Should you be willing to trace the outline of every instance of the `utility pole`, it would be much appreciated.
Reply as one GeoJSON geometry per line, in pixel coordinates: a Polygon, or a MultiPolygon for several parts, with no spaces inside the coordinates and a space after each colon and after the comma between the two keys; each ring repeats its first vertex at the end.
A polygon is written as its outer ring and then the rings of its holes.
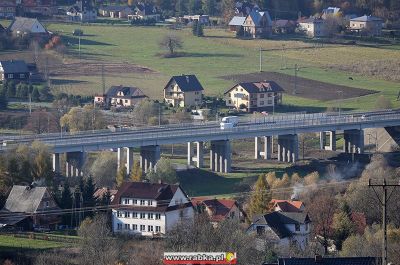
{"type": "Polygon", "coordinates": [[[79,56],[79,60],[81,60],[81,38],[82,37],[78,36],[78,46],[79,56]]]}
{"type": "Polygon", "coordinates": [[[259,51],[259,72],[262,72],[262,49],[260,46],[259,51]]]}
{"type": "Polygon", "coordinates": [[[158,105],[159,109],[159,112],[158,115],[159,113],[158,118],[158,125],[161,126],[161,104],[159,101],[158,105]]]}
{"type": "Polygon", "coordinates": [[[102,64],[101,69],[102,86],[102,94],[104,97],[105,93],[105,81],[104,68],[104,64],[102,64]]]}
{"type": "Polygon", "coordinates": [[[390,198],[394,191],[397,187],[400,187],[400,182],[396,184],[387,184],[386,179],[384,179],[382,184],[373,184],[371,183],[371,179],[369,179],[368,184],[368,186],[372,188],[376,195],[381,205],[383,210],[382,221],[383,236],[382,243],[382,265],[386,265],[388,264],[387,255],[387,204],[390,198]],[[383,191],[383,195],[382,199],[380,199],[374,187],[381,187],[383,191]],[[394,187],[389,195],[388,197],[387,195],[387,188],[389,187],[394,187]]]}
{"type": "Polygon", "coordinates": [[[297,92],[297,74],[299,70],[298,66],[296,63],[294,69],[295,73],[295,77],[294,86],[293,94],[294,96],[297,92]]]}

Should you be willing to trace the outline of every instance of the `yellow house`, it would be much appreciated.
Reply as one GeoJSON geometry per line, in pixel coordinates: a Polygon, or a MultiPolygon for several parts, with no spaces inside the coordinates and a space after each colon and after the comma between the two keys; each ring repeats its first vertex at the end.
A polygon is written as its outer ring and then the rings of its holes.
{"type": "Polygon", "coordinates": [[[237,84],[228,90],[224,93],[226,104],[229,107],[235,108],[239,110],[246,110],[247,112],[268,110],[274,106],[282,104],[282,92],[284,91],[276,82],[272,81],[262,81],[260,82],[246,82],[237,84]]]}
{"type": "Polygon", "coordinates": [[[382,32],[382,29],[383,19],[379,18],[380,17],[368,16],[364,15],[364,16],[351,19],[350,22],[350,29],[351,31],[364,32],[368,35],[373,36],[380,36],[382,32]]]}
{"type": "Polygon", "coordinates": [[[173,76],[164,88],[164,99],[167,104],[171,104],[173,106],[185,107],[192,106],[199,106],[202,102],[204,88],[202,86],[195,75],[182,75],[180,76],[173,76]]]}

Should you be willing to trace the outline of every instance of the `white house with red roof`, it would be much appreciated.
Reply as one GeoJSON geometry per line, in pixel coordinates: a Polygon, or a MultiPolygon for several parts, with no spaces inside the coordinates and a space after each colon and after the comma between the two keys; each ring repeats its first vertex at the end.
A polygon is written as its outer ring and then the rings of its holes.
{"type": "Polygon", "coordinates": [[[144,236],[163,236],[181,222],[184,221],[192,220],[194,216],[194,210],[191,201],[179,185],[162,184],[158,183],[136,182],[124,182],[116,193],[112,202],[112,229],[114,233],[121,233],[134,234],[144,236]]]}
{"type": "Polygon", "coordinates": [[[271,202],[272,207],[273,211],[286,212],[302,212],[305,210],[305,206],[303,202],[302,201],[294,200],[284,200],[272,199],[271,202]]]}
{"type": "Polygon", "coordinates": [[[207,212],[210,218],[211,223],[215,225],[227,219],[233,219],[239,222],[244,220],[245,214],[240,208],[236,200],[226,199],[213,199],[201,197],[193,198],[191,200],[194,207],[199,213],[203,212],[207,212]]]}

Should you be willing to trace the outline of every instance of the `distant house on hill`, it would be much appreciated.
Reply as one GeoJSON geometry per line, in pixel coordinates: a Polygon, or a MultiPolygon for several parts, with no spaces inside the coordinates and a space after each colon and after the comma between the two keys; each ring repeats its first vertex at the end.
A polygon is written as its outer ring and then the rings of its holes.
{"type": "Polygon", "coordinates": [[[46,187],[35,187],[34,185],[26,186],[22,186],[14,185],[9,195],[3,208],[0,212],[0,227],[8,226],[26,229],[29,230],[36,227],[41,227],[54,228],[60,221],[60,216],[56,214],[45,214],[48,212],[56,211],[60,210],[54,199],[46,187]],[[24,220],[29,217],[31,218],[31,222],[24,222],[24,220]],[[21,228],[19,225],[25,226],[21,228]]]}
{"type": "Polygon", "coordinates": [[[350,30],[353,31],[357,32],[364,33],[367,35],[374,36],[379,36],[383,33],[382,32],[383,19],[377,17],[364,15],[364,16],[353,18],[350,21],[350,30]]]}
{"type": "Polygon", "coordinates": [[[326,36],[327,32],[326,31],[326,25],[324,20],[323,19],[311,17],[312,18],[303,19],[299,19],[298,22],[298,28],[300,32],[304,32],[304,34],[311,38],[318,37],[322,37],[326,36]]]}
{"type": "Polygon", "coordinates": [[[12,81],[10,80],[19,81],[25,81],[29,79],[30,77],[30,72],[28,68],[28,65],[22,60],[11,60],[7,61],[0,61],[0,80],[3,81],[12,81]]]}
{"type": "Polygon", "coordinates": [[[102,105],[103,107],[108,108],[112,106],[117,107],[131,107],[135,105],[142,100],[148,98],[142,91],[142,90],[136,87],[128,87],[120,85],[121,86],[113,86],[109,88],[105,95],[96,95],[94,99],[94,103],[98,105],[102,105]]]}
{"type": "Polygon", "coordinates": [[[243,221],[245,216],[244,212],[240,209],[239,205],[236,200],[226,199],[209,199],[205,198],[205,199],[199,197],[197,198],[192,198],[191,200],[194,207],[199,213],[206,212],[209,216],[212,223],[216,225],[220,222],[228,219],[232,219],[238,221],[238,222],[243,221]]]}
{"type": "Polygon", "coordinates": [[[123,18],[128,18],[129,15],[133,15],[134,13],[134,11],[128,6],[103,6],[99,8],[99,12],[101,16],[105,17],[118,18],[122,19],[123,18]]]}
{"type": "Polygon", "coordinates": [[[268,110],[282,103],[282,98],[283,88],[279,86],[276,82],[272,81],[265,81],[267,80],[259,82],[247,82],[239,83],[226,91],[224,95],[226,103],[226,106],[249,112],[255,111],[268,110]]]}
{"type": "Polygon", "coordinates": [[[282,19],[280,19],[272,22],[272,26],[274,34],[275,33],[282,33],[280,34],[294,33],[295,31],[296,26],[296,22],[294,21],[282,19]]]}
{"type": "Polygon", "coordinates": [[[305,209],[304,203],[300,201],[294,200],[282,200],[272,199],[271,202],[272,209],[273,211],[288,212],[303,212],[305,209]]]}
{"type": "Polygon", "coordinates": [[[182,75],[180,76],[174,76],[168,81],[167,85],[163,88],[164,94],[164,99],[167,104],[171,104],[173,106],[185,107],[190,106],[197,106],[202,103],[203,93],[204,89],[195,75],[182,75]]]}
{"type": "Polygon", "coordinates": [[[23,13],[24,16],[36,17],[45,16],[51,16],[57,13],[57,5],[56,0],[19,0],[16,2],[20,2],[20,8],[23,13]]]}
{"type": "Polygon", "coordinates": [[[12,34],[17,35],[23,35],[28,34],[39,35],[48,34],[48,32],[44,26],[38,20],[33,18],[19,17],[15,17],[14,19],[9,26],[8,29],[12,34]]]}
{"type": "Polygon", "coordinates": [[[127,182],[122,184],[115,196],[111,205],[112,211],[112,231],[115,233],[121,233],[145,236],[163,236],[173,229],[182,222],[193,220],[194,212],[192,204],[187,195],[179,185],[175,185],[143,182],[127,182]]]}
{"type": "Polygon", "coordinates": [[[291,245],[296,245],[302,249],[304,249],[308,244],[311,231],[311,221],[307,213],[291,212],[282,212],[277,211],[260,216],[256,216],[246,232],[254,234],[260,238],[276,244],[287,247],[291,245]]]}
{"type": "Polygon", "coordinates": [[[247,35],[252,37],[253,38],[266,37],[270,37],[272,33],[272,21],[268,12],[266,11],[260,12],[262,11],[252,11],[246,18],[244,23],[243,26],[245,36],[247,35]]]}
{"type": "Polygon", "coordinates": [[[339,14],[340,10],[340,8],[338,7],[329,7],[327,8],[322,10],[322,18],[324,19],[328,17],[329,16],[335,16],[339,14]]]}
{"type": "Polygon", "coordinates": [[[16,15],[16,1],[14,0],[1,0],[0,3],[0,18],[11,19],[13,19],[16,15]]]}
{"type": "Polygon", "coordinates": [[[152,20],[159,21],[160,19],[160,14],[155,6],[149,3],[145,3],[139,2],[134,9],[134,14],[132,15],[128,15],[128,20],[137,20],[135,19],[144,20],[152,20]]]}
{"type": "Polygon", "coordinates": [[[97,12],[94,8],[93,5],[92,0],[80,0],[82,1],[77,1],[75,5],[72,6],[67,9],[67,17],[69,21],[90,22],[92,22],[96,20],[97,16],[97,12]]]}

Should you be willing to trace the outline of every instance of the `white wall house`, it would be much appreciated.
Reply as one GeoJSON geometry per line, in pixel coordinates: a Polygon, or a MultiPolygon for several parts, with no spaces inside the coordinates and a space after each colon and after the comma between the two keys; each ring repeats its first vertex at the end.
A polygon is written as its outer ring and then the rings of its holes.
{"type": "Polygon", "coordinates": [[[304,250],[309,241],[311,230],[311,221],[308,214],[299,212],[273,212],[255,218],[248,229],[248,233],[254,233],[261,238],[270,241],[275,242],[275,244],[286,247],[295,245],[304,250]]]}
{"type": "Polygon", "coordinates": [[[322,37],[326,36],[326,25],[324,21],[324,20],[317,18],[309,18],[307,19],[299,20],[298,23],[298,27],[299,31],[304,32],[304,34],[311,38],[318,37],[322,37]]]}
{"type": "Polygon", "coordinates": [[[114,198],[112,205],[112,227],[114,233],[124,233],[135,234],[145,236],[162,236],[172,229],[182,221],[192,220],[194,215],[192,204],[185,193],[179,185],[160,184],[156,183],[134,182],[126,182],[120,188],[114,198]]]}

